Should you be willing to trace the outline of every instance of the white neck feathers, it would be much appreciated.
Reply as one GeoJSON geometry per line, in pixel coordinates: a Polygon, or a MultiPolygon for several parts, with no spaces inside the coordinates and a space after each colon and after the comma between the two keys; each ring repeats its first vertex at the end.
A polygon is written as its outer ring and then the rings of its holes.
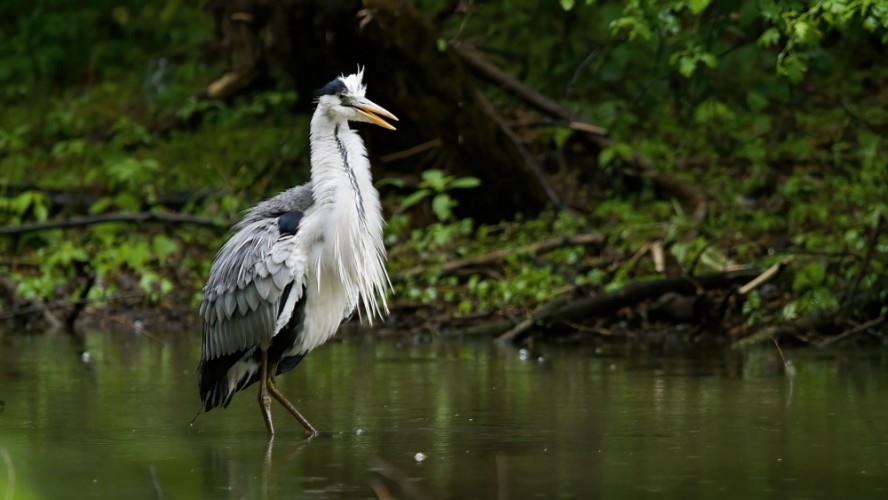
{"type": "Polygon", "coordinates": [[[385,292],[390,285],[384,264],[385,252],[382,235],[383,221],[379,195],[373,185],[369,162],[363,142],[358,134],[349,128],[347,122],[335,122],[322,113],[316,112],[311,123],[311,169],[314,204],[322,215],[317,229],[320,243],[314,256],[319,288],[325,286],[322,269],[334,273],[346,293],[350,307],[357,307],[361,316],[366,316],[371,323],[374,316],[381,316],[388,313],[385,292]]]}

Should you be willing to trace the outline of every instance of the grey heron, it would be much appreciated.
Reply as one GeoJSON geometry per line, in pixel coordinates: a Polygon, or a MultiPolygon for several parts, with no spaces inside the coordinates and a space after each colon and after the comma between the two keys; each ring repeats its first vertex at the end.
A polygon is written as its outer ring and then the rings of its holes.
{"type": "Polygon", "coordinates": [[[398,120],[394,115],[365,97],[362,68],[355,74],[338,77],[320,89],[310,126],[311,181],[287,190],[254,206],[233,229],[237,232],[223,245],[213,262],[200,307],[203,324],[201,357],[198,369],[198,383],[204,411],[228,406],[235,393],[259,381],[259,404],[269,436],[274,436],[270,397],[279,401],[312,435],[318,432],[278,389],[274,378],[293,369],[306,354],[331,338],[341,323],[356,311],[370,320],[387,315],[386,290],[390,285],[385,266],[385,251],[382,238],[383,220],[379,196],[372,183],[369,160],[362,139],[348,122],[367,122],[395,130],[384,118],[398,120]]]}

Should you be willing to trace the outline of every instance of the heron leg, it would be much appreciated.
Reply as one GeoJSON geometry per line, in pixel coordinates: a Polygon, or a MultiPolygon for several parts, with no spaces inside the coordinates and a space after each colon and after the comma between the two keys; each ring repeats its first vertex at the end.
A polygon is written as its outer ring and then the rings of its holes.
{"type": "Polygon", "coordinates": [[[267,351],[262,348],[261,353],[260,373],[259,375],[260,387],[258,400],[269,436],[273,437],[274,433],[274,429],[272,421],[271,406],[271,399],[269,396],[268,375],[267,351]]]}
{"type": "Polygon", "coordinates": [[[268,377],[268,389],[272,396],[276,399],[297,419],[307,432],[313,436],[319,434],[319,433],[311,424],[282,393],[275,383],[273,377],[268,377]]]}

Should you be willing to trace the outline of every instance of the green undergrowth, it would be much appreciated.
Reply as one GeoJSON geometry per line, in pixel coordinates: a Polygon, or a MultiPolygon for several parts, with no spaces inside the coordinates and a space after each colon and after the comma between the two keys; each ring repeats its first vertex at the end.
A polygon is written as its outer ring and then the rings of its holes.
{"type": "MultiPolygon", "coordinates": [[[[455,178],[433,169],[416,173],[420,184],[407,188],[404,180],[376,170],[387,219],[386,241],[394,290],[393,304],[430,317],[471,317],[503,313],[518,319],[548,300],[611,292],[633,282],[746,267],[763,270],[782,261],[788,264],[766,293],[753,290],[736,306],[745,325],[795,320],[817,311],[846,309],[857,319],[880,314],[888,262],[888,237],[874,233],[888,209],[888,95],[884,91],[888,70],[883,57],[888,11],[871,2],[737,2],[733,3],[632,1],[478,5],[446,23],[441,48],[454,41],[475,43],[506,69],[576,112],[579,118],[609,130],[612,146],[576,150],[578,133],[564,127],[547,128],[531,147],[542,155],[560,155],[569,165],[589,165],[571,154],[597,160],[589,196],[567,213],[516,214],[513,220],[479,226],[457,203],[462,192],[489,188],[472,177],[455,178]],[[636,152],[655,170],[678,179],[708,201],[704,219],[695,221],[686,203],[636,172],[631,165],[636,152]],[[601,235],[601,244],[557,245],[546,251],[533,250],[536,243],[582,235],[601,235]],[[657,249],[663,249],[664,270],[655,267],[657,249]],[[441,271],[461,258],[471,262],[441,271]]],[[[225,63],[205,56],[200,47],[211,38],[211,17],[184,3],[170,0],[154,6],[131,2],[102,2],[70,12],[50,1],[8,15],[0,31],[8,40],[0,54],[0,226],[11,226],[123,212],[183,213],[225,226],[256,201],[308,178],[308,116],[293,111],[300,99],[282,80],[275,89],[244,95],[225,103],[192,98],[208,81],[222,73],[225,63]],[[63,26],[71,15],[78,26],[76,33],[63,26]]],[[[130,295],[148,307],[165,307],[181,316],[191,315],[214,252],[226,238],[226,230],[207,226],[118,222],[0,237],[0,276],[8,277],[19,300],[69,305],[89,287],[87,298],[99,306],[130,295]]],[[[507,112],[518,104],[501,89],[486,87],[493,100],[507,112]]],[[[14,300],[6,296],[0,304],[7,311],[14,300]]],[[[422,7],[434,12],[436,1],[422,7]]]]}

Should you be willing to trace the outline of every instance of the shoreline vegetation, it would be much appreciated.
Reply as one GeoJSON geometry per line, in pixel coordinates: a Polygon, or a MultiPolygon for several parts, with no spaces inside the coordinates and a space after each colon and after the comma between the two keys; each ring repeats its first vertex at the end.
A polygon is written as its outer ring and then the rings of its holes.
{"type": "Polygon", "coordinates": [[[12,332],[111,327],[199,332],[196,304],[213,255],[245,208],[308,178],[308,121],[314,87],[361,62],[374,95],[403,120],[393,135],[366,132],[375,181],[382,196],[391,281],[390,318],[373,326],[379,335],[481,336],[517,346],[540,340],[703,343],[739,347],[776,343],[789,346],[886,345],[888,239],[883,218],[888,206],[888,12],[866,2],[742,2],[729,6],[703,1],[556,3],[547,6],[483,5],[463,1],[345,2],[329,9],[297,9],[293,3],[210,2],[202,9],[170,0],[151,5],[125,1],[59,7],[43,1],[7,8],[0,32],[9,41],[0,58],[0,330],[12,332]]]}

